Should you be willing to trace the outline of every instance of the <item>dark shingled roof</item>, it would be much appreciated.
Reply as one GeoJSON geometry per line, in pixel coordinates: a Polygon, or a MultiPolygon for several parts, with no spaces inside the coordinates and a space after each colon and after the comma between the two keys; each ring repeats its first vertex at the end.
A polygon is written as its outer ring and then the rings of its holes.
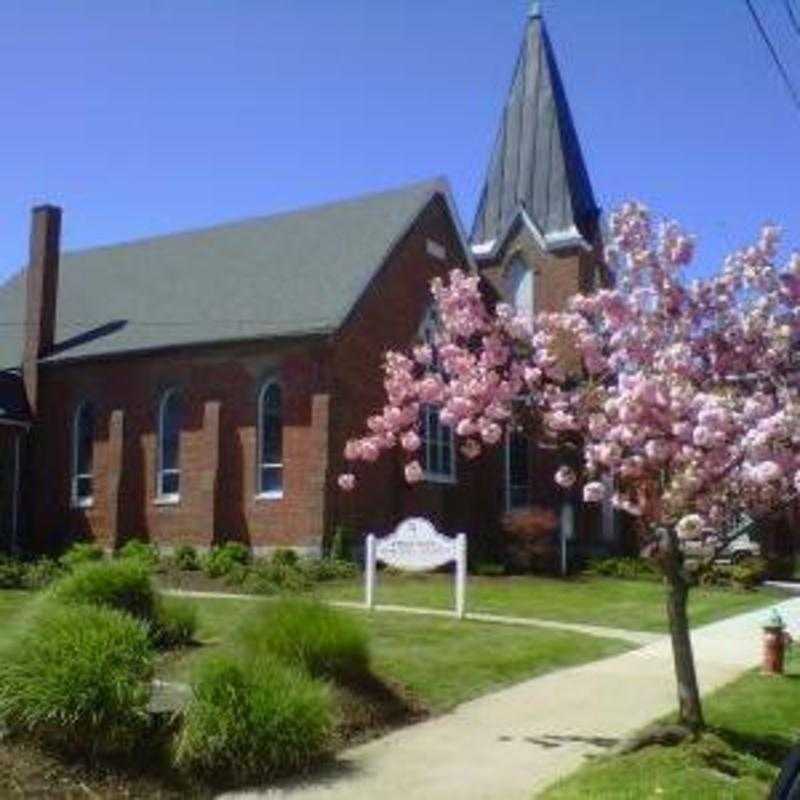
{"type": "MultiPolygon", "coordinates": [[[[58,288],[56,348],[48,360],[108,355],[170,346],[332,332],[337,329],[392,249],[436,192],[450,197],[446,182],[437,179],[397,189],[309,209],[62,255],[58,288]]],[[[0,289],[0,323],[4,323],[0,340],[0,368],[17,367],[22,359],[25,277],[21,272],[0,289]]]]}
{"type": "Polygon", "coordinates": [[[539,12],[538,3],[534,3],[530,10],[523,43],[520,51],[470,238],[476,244],[501,239],[520,212],[524,211],[547,242],[579,235],[589,238],[589,226],[598,213],[593,193],[550,42],[539,12]]]}
{"type": "Polygon", "coordinates": [[[30,412],[21,375],[16,372],[0,371],[0,424],[28,424],[30,420],[30,412]]]}

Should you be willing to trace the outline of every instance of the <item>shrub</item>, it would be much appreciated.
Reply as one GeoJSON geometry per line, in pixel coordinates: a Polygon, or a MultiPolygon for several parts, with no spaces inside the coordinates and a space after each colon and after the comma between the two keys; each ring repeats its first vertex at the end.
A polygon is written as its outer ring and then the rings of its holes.
{"type": "Polygon", "coordinates": [[[177,568],[183,571],[196,571],[200,569],[200,561],[196,549],[191,545],[181,545],[174,551],[174,562],[177,568]]]}
{"type": "Polygon", "coordinates": [[[53,584],[49,591],[49,596],[58,603],[86,603],[98,606],[106,606],[130,613],[134,617],[147,622],[152,622],[156,619],[157,597],[151,581],[149,568],[137,559],[121,559],[123,560],[83,564],[60,580],[53,584]]]}
{"type": "Polygon", "coordinates": [[[26,576],[25,580],[28,588],[36,589],[40,589],[48,586],[63,575],[64,569],[55,560],[45,557],[43,557],[26,565],[26,576]]]}
{"type": "Polygon", "coordinates": [[[353,540],[354,538],[352,530],[346,525],[336,525],[331,542],[329,556],[332,560],[341,561],[353,561],[353,540]]]}
{"type": "Polygon", "coordinates": [[[203,567],[206,574],[210,577],[220,577],[228,574],[235,564],[246,565],[250,560],[250,551],[243,545],[236,542],[228,542],[223,545],[213,548],[205,557],[203,567]]]}
{"type": "Polygon", "coordinates": [[[503,517],[501,523],[504,532],[508,566],[513,571],[528,571],[532,570],[549,571],[555,567],[556,556],[553,544],[553,536],[558,526],[558,519],[553,511],[548,508],[534,506],[529,508],[519,509],[506,513],[503,517]]]}
{"type": "Polygon", "coordinates": [[[61,564],[68,569],[72,569],[81,564],[102,560],[104,556],[103,550],[97,545],[91,543],[81,542],[75,542],[59,559],[61,564]]]}
{"type": "Polygon", "coordinates": [[[272,554],[270,561],[274,564],[291,567],[297,565],[299,558],[295,551],[287,548],[277,548],[272,554]]]}
{"type": "Polygon", "coordinates": [[[471,571],[473,575],[495,577],[505,575],[506,571],[505,566],[496,562],[482,561],[477,561],[472,567],[471,571]]]}
{"type": "Polygon", "coordinates": [[[26,567],[22,562],[0,553],[0,589],[20,589],[25,587],[26,581],[26,567]]]}
{"type": "Polygon", "coordinates": [[[258,563],[250,572],[247,583],[248,589],[258,594],[271,595],[286,592],[301,592],[310,588],[312,582],[309,576],[299,566],[290,566],[272,561],[258,563]]]}
{"type": "Polygon", "coordinates": [[[329,558],[311,558],[300,561],[298,566],[309,579],[315,582],[323,582],[333,580],[341,580],[353,578],[359,574],[358,566],[352,562],[329,558]]]}
{"type": "Polygon", "coordinates": [[[200,663],[192,681],[193,695],[184,713],[183,722],[176,741],[175,764],[182,770],[218,781],[253,782],[308,768],[325,752],[332,725],[331,703],[326,688],[302,673],[294,672],[273,660],[261,661],[256,668],[246,667],[229,657],[218,655],[200,663]]]}
{"type": "Polygon", "coordinates": [[[93,759],[101,755],[127,755],[136,749],[149,722],[146,707],[149,697],[149,680],[152,674],[152,653],[146,627],[129,616],[113,610],[86,605],[57,605],[45,602],[27,625],[5,645],[0,661],[0,719],[10,730],[31,735],[45,743],[93,759]]]}
{"type": "Polygon", "coordinates": [[[355,618],[315,601],[296,598],[286,598],[261,606],[249,615],[234,633],[234,640],[253,662],[276,658],[292,666],[304,668],[313,677],[347,678],[364,674],[369,668],[368,638],[365,629],[355,618]]]}
{"type": "Polygon", "coordinates": [[[645,559],[628,557],[611,557],[591,560],[585,571],[589,574],[631,580],[654,580],[658,578],[659,574],[656,567],[645,559]]]}
{"type": "Polygon", "coordinates": [[[198,618],[197,607],[189,601],[181,598],[174,597],[158,598],[156,609],[156,617],[152,624],[151,634],[154,644],[160,648],[171,648],[185,646],[194,641],[198,625],[198,618]]]}
{"type": "Polygon", "coordinates": [[[224,582],[227,586],[238,587],[243,586],[249,579],[251,573],[251,569],[250,565],[234,563],[224,577],[224,582]]]}
{"type": "Polygon", "coordinates": [[[156,545],[135,539],[131,539],[122,546],[116,553],[117,558],[126,559],[136,559],[151,568],[155,568],[160,563],[160,554],[156,545]]]}
{"type": "Polygon", "coordinates": [[[748,589],[753,589],[763,581],[767,574],[767,564],[763,559],[754,557],[745,559],[733,565],[730,571],[730,577],[733,584],[739,588],[748,589]]]}

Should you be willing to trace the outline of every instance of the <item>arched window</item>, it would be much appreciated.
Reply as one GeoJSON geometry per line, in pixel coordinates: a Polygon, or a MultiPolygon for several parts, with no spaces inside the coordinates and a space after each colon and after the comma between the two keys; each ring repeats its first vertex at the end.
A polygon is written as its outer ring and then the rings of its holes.
{"type": "Polygon", "coordinates": [[[169,389],[162,395],[159,406],[157,493],[160,500],[177,501],[180,496],[180,436],[182,412],[180,394],[174,389],[169,389]]]}
{"type": "Polygon", "coordinates": [[[263,386],[259,395],[258,412],[259,442],[257,482],[258,493],[260,497],[276,498],[283,497],[283,444],[282,391],[279,383],[271,380],[263,386]]]}
{"type": "Polygon", "coordinates": [[[508,269],[506,279],[506,288],[509,302],[519,311],[525,312],[532,317],[534,313],[534,281],[533,271],[521,257],[516,257],[511,263],[508,269]]]}
{"type": "MultiPolygon", "coordinates": [[[[453,483],[456,479],[453,430],[448,426],[442,425],[439,419],[439,408],[433,405],[424,405],[420,412],[420,435],[422,442],[420,450],[420,458],[425,480],[443,483],[453,483]]],[[[435,346],[437,333],[441,324],[436,308],[432,304],[427,311],[420,326],[419,332],[420,338],[434,349],[433,370],[438,366],[435,346]]]]}
{"type": "Polygon", "coordinates": [[[73,505],[83,507],[91,505],[93,501],[93,457],[95,416],[92,404],[84,401],[76,410],[73,426],[73,446],[72,499],[73,505]]]}

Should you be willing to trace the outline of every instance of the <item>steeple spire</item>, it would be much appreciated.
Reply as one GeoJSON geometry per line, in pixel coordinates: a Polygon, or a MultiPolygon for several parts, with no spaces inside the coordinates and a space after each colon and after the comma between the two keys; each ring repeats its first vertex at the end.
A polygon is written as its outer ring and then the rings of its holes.
{"type": "Polygon", "coordinates": [[[588,239],[598,211],[550,41],[541,16],[540,3],[534,0],[529,7],[524,37],[518,57],[471,234],[473,245],[500,240],[520,215],[534,226],[547,242],[564,241],[581,237],[588,239]]]}

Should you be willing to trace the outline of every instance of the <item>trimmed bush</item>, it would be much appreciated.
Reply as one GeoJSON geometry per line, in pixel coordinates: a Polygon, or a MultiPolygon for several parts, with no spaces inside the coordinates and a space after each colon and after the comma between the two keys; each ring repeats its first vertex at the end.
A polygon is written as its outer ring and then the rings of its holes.
{"type": "Polygon", "coordinates": [[[128,755],[137,749],[149,723],[146,707],[149,697],[149,681],[152,675],[152,652],[146,626],[127,615],[110,609],[78,604],[58,605],[45,602],[26,625],[6,644],[0,656],[0,720],[12,731],[25,734],[70,753],[94,759],[102,755],[128,755]]]}
{"type": "Polygon", "coordinates": [[[151,582],[149,567],[137,559],[120,559],[122,560],[83,564],[52,585],[48,593],[56,603],[85,603],[97,606],[105,606],[124,611],[141,620],[151,622],[156,619],[157,597],[151,582]]]}
{"type": "Polygon", "coordinates": [[[131,539],[122,546],[116,553],[116,557],[122,559],[136,559],[151,568],[155,568],[160,563],[160,554],[156,545],[135,539],[131,539]]]}
{"type": "Polygon", "coordinates": [[[181,545],[175,549],[173,558],[175,566],[180,570],[185,571],[195,571],[199,570],[201,566],[197,551],[192,545],[181,545]]]}
{"type": "Polygon", "coordinates": [[[216,655],[199,664],[192,681],[193,695],[184,713],[182,726],[176,740],[174,760],[178,769],[219,782],[254,782],[305,770],[318,760],[327,748],[333,720],[331,702],[326,688],[302,673],[294,672],[273,660],[261,661],[255,669],[244,666],[232,658],[216,655]]]}
{"type": "Polygon", "coordinates": [[[751,557],[734,564],[731,568],[730,573],[730,577],[733,584],[739,588],[750,590],[763,582],[767,575],[768,570],[766,561],[761,558],[751,557]]]}
{"type": "Polygon", "coordinates": [[[152,624],[152,639],[157,647],[165,649],[189,645],[194,641],[198,625],[198,615],[196,605],[185,599],[174,597],[163,597],[158,599],[156,607],[156,617],[152,624]]]}
{"type": "Polygon", "coordinates": [[[628,557],[611,557],[591,560],[585,571],[587,574],[630,580],[658,580],[659,574],[656,567],[645,559],[628,557]]]}
{"type": "Polygon", "coordinates": [[[276,565],[281,565],[291,567],[297,565],[299,558],[295,551],[287,548],[277,548],[272,554],[270,561],[276,565]]]}
{"type": "Polygon", "coordinates": [[[314,582],[351,579],[359,574],[359,567],[354,562],[330,558],[310,558],[301,560],[298,565],[302,572],[314,582]]]}
{"type": "Polygon", "coordinates": [[[302,592],[308,590],[312,584],[311,578],[298,566],[291,566],[270,561],[257,563],[249,573],[247,581],[247,586],[249,590],[258,594],[271,595],[282,593],[302,592]]]}
{"type": "Polygon", "coordinates": [[[26,566],[20,561],[0,553],[0,589],[20,589],[25,587],[26,583],[26,566]]]}
{"type": "Polygon", "coordinates": [[[81,542],[76,542],[63,554],[59,560],[62,565],[68,569],[72,569],[82,564],[89,562],[101,561],[104,557],[104,552],[99,546],[91,543],[81,542]]]}
{"type": "Polygon", "coordinates": [[[234,633],[234,640],[253,663],[277,658],[290,666],[302,668],[315,677],[348,678],[364,674],[369,669],[369,650],[366,630],[355,618],[315,601],[297,598],[286,598],[262,605],[247,617],[234,633]]]}
{"type": "Polygon", "coordinates": [[[203,563],[203,569],[208,576],[213,578],[228,575],[235,565],[247,565],[250,560],[250,552],[243,544],[235,542],[228,542],[223,545],[213,548],[206,556],[203,563]]]}
{"type": "Polygon", "coordinates": [[[45,588],[58,579],[64,574],[64,568],[60,566],[58,562],[48,558],[42,557],[26,566],[26,584],[28,588],[37,589],[45,588]]]}

